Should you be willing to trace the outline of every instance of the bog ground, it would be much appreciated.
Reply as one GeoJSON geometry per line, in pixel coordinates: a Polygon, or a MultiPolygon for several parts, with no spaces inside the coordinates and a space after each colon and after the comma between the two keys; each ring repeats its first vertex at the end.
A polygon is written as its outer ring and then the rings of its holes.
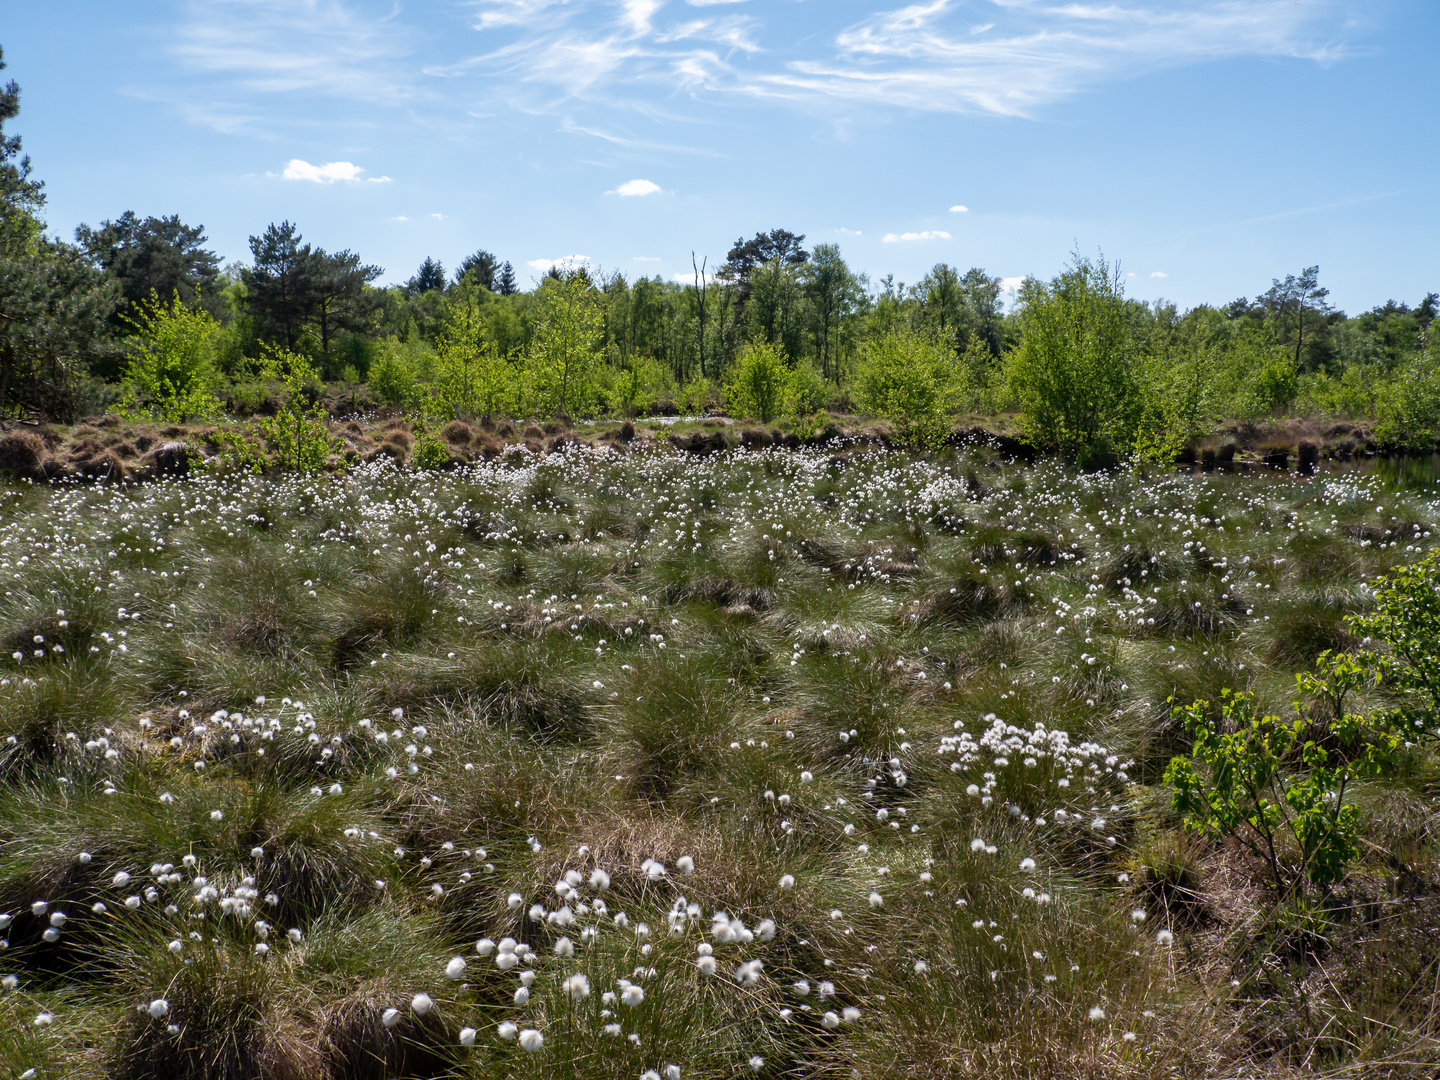
{"type": "Polygon", "coordinates": [[[1435,1009],[1440,953],[1433,741],[1422,731],[1395,767],[1344,794],[1359,810],[1360,854],[1299,916],[1248,850],[1185,832],[1163,771],[1190,744],[1170,705],[1244,689],[1281,714],[1318,652],[1359,645],[1344,617],[1370,609],[1374,579],[1429,552],[1440,507],[1434,485],[1398,486],[1359,472],[1222,474],[1013,465],[985,446],[921,456],[861,447],[684,454],[571,447],[438,472],[405,471],[383,457],[338,476],[203,474],[130,486],[15,482],[0,489],[0,937],[0,1075],[51,1077],[759,1077],[1431,1076],[1440,1064],[1435,1009]]]}

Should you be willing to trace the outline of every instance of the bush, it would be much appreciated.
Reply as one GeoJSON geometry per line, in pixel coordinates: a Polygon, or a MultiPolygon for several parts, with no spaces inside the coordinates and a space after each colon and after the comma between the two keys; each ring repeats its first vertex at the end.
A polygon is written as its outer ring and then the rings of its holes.
{"type": "Polygon", "coordinates": [[[217,380],[213,360],[219,328],[207,310],[187,308],[176,294],[169,305],[163,305],[154,291],[132,323],[137,333],[126,342],[130,357],[124,377],[127,404],[162,419],[181,422],[212,417],[220,412],[220,403],[214,392],[217,380]]]}
{"type": "Polygon", "coordinates": [[[488,337],[486,328],[471,308],[456,308],[438,342],[433,393],[426,403],[428,412],[441,420],[501,414],[509,410],[514,399],[513,378],[510,363],[500,355],[488,337]]]}
{"type": "Polygon", "coordinates": [[[1440,712],[1440,556],[1433,554],[1414,564],[1397,568],[1389,578],[1376,581],[1372,586],[1376,607],[1371,614],[1347,617],[1354,631],[1370,642],[1377,640],[1385,645],[1384,651],[1365,649],[1357,658],[1403,701],[1390,715],[1403,727],[1416,734],[1436,731],[1440,712]]]}
{"type": "Polygon", "coordinates": [[[1383,444],[1399,449],[1432,452],[1440,438],[1440,379],[1433,362],[1427,362],[1422,355],[1399,372],[1381,399],[1376,435],[1383,444]]]}
{"type": "Polygon", "coordinates": [[[1394,758],[1402,744],[1385,713],[1368,717],[1344,712],[1344,698],[1366,680],[1365,668],[1351,656],[1324,653],[1317,663],[1317,674],[1298,676],[1299,686],[1334,714],[1329,720],[1316,719],[1318,709],[1303,709],[1297,701],[1295,719],[1257,715],[1253,693],[1224,690],[1218,715],[1205,700],[1175,710],[1195,740],[1191,755],[1173,758],[1164,776],[1173,789],[1173,807],[1184,816],[1186,827],[1201,834],[1235,837],[1266,862],[1277,890],[1287,894],[1302,892],[1306,881],[1325,888],[1338,881],[1357,852],[1358,809],[1344,800],[1358,777],[1379,774],[1394,758]]]}
{"type": "Polygon", "coordinates": [[[414,371],[395,339],[388,339],[380,344],[367,376],[367,385],[382,403],[391,408],[406,409],[414,407],[419,401],[420,387],[414,371]]]}
{"type": "Polygon", "coordinates": [[[427,432],[418,438],[411,453],[411,462],[416,468],[428,470],[442,469],[448,465],[451,459],[449,451],[443,442],[427,432]]]}
{"type": "Polygon", "coordinates": [[[317,383],[316,373],[306,357],[293,353],[272,349],[261,365],[263,375],[282,383],[288,392],[287,399],[274,416],[259,420],[260,432],[270,441],[276,454],[276,464],[282,469],[308,473],[323,469],[328,456],[339,448],[339,441],[330,436],[315,390],[317,383]]]}
{"type": "Polygon", "coordinates": [[[936,444],[944,438],[948,431],[954,393],[955,371],[948,349],[937,340],[925,338],[902,327],[896,327],[865,345],[855,380],[856,398],[862,409],[891,421],[900,440],[907,443],[936,444]]]}
{"type": "Polygon", "coordinates": [[[1049,284],[1028,278],[1020,292],[1022,340],[1010,359],[1010,384],[1022,413],[1023,428],[1032,442],[1086,460],[1131,451],[1139,433],[1145,398],[1139,353],[1130,322],[1118,268],[1075,255],[1069,268],[1049,284]]]}
{"type": "Polygon", "coordinates": [[[738,415],[755,418],[764,423],[769,423],[783,412],[789,392],[790,374],[784,355],[777,346],[762,341],[746,345],[736,358],[726,390],[726,396],[730,410],[738,415]]]}

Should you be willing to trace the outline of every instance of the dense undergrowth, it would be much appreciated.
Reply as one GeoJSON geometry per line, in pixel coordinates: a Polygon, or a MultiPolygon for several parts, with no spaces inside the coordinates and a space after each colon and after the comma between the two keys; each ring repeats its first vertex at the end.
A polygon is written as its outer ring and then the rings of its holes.
{"type": "Polygon", "coordinates": [[[0,1075],[154,1077],[665,1076],[971,1076],[1432,1075],[1439,1063],[1434,744],[1414,742],[1398,767],[1355,790],[1361,853],[1318,902],[1298,909],[1244,848],[1185,833],[1161,776],[1188,739],[1171,706],[1235,689],[1282,710],[1317,652],[1357,645],[1345,617],[1369,610],[1367,582],[1430,551],[1440,502],[1357,475],[1077,474],[1056,464],[1019,468],[980,448],[923,457],[878,451],[623,455],[580,448],[437,473],[402,471],[383,459],[337,476],[206,475],[127,487],[17,483],[0,490],[0,937],[0,1075]]]}

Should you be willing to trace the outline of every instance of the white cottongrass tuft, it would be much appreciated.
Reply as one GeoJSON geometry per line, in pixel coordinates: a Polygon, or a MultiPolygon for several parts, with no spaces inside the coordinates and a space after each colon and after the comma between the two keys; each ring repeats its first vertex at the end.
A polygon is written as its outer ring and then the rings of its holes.
{"type": "Polygon", "coordinates": [[[779,887],[783,890],[789,890],[794,888],[796,882],[794,876],[787,873],[780,878],[779,883],[779,887]]]}
{"type": "Polygon", "coordinates": [[[157,1019],[164,1017],[169,1013],[170,1007],[168,1002],[163,998],[158,998],[151,1001],[148,1006],[148,1012],[151,1017],[157,1019]]]}
{"type": "Polygon", "coordinates": [[[497,1028],[497,1036],[504,1041],[512,1041],[516,1039],[518,1032],[517,1025],[511,1022],[506,1021],[499,1024],[497,1028]]]}
{"type": "Polygon", "coordinates": [[[388,1029],[392,1029],[397,1026],[402,1016],[397,1008],[386,1008],[381,1017],[383,1026],[388,1029]]]}
{"type": "Polygon", "coordinates": [[[563,985],[564,991],[573,999],[579,1002],[590,995],[590,984],[587,976],[582,973],[576,973],[565,979],[563,985]]]}
{"type": "Polygon", "coordinates": [[[423,1016],[427,1014],[433,1006],[433,1001],[428,994],[421,992],[413,996],[410,1004],[411,1010],[418,1016],[423,1016]]]}
{"type": "Polygon", "coordinates": [[[543,1047],[544,1037],[540,1031],[533,1029],[525,1029],[519,1032],[518,1038],[520,1047],[528,1052],[535,1053],[543,1047]]]}
{"type": "Polygon", "coordinates": [[[1168,947],[1172,945],[1174,940],[1174,935],[1169,929],[1161,929],[1156,936],[1156,940],[1159,945],[1168,947]]]}
{"type": "Polygon", "coordinates": [[[453,981],[457,981],[463,978],[466,970],[467,964],[464,958],[459,956],[454,956],[447,964],[445,970],[446,977],[453,981]]]}
{"type": "Polygon", "coordinates": [[[467,1047],[472,1047],[475,1043],[477,1033],[475,1029],[471,1027],[463,1027],[458,1034],[458,1038],[461,1045],[467,1047]]]}
{"type": "Polygon", "coordinates": [[[1096,1022],[1104,1020],[1106,1016],[1104,1009],[1101,1006],[1097,1005],[1090,1008],[1088,1015],[1091,1021],[1096,1022]]]}
{"type": "Polygon", "coordinates": [[[643,1001],[645,997],[645,992],[639,985],[629,984],[624,986],[621,996],[621,1001],[626,1005],[632,1007],[640,1005],[643,1001]]]}

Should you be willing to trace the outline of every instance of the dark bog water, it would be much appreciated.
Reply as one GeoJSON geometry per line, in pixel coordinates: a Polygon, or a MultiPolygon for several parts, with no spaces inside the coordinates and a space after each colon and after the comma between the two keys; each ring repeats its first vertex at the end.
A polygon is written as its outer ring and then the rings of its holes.
{"type": "Polygon", "coordinates": [[[1420,457],[1381,457],[1345,462],[1323,461],[1317,470],[1319,474],[1344,475],[1348,474],[1373,475],[1387,488],[1398,491],[1431,492],[1440,484],[1440,454],[1420,457]]]}

